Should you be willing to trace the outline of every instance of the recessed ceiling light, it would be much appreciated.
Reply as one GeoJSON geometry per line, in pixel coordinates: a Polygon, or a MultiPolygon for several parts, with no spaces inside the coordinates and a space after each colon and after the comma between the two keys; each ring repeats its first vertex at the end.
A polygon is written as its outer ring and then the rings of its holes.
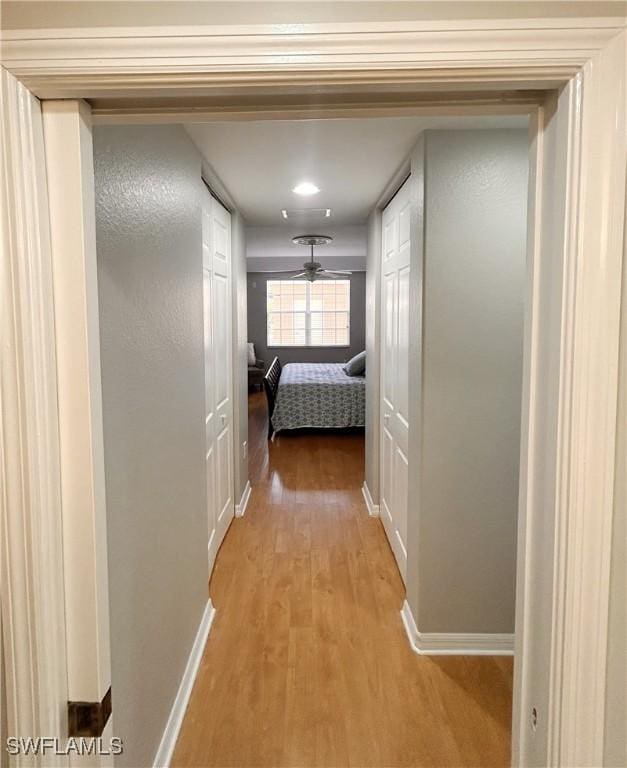
{"type": "Polygon", "coordinates": [[[293,188],[292,191],[293,193],[304,196],[308,196],[316,194],[320,192],[320,189],[316,185],[311,182],[303,181],[293,188]]]}

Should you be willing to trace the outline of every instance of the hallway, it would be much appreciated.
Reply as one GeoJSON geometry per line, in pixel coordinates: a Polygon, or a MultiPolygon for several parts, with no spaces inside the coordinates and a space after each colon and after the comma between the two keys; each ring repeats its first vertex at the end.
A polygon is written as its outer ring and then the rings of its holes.
{"type": "Polygon", "coordinates": [[[207,766],[242,768],[249,766],[371,766],[379,768],[430,766],[509,766],[512,671],[512,659],[507,657],[419,657],[410,650],[399,613],[404,596],[403,586],[379,519],[368,518],[360,489],[363,476],[363,437],[359,434],[313,434],[278,437],[274,445],[266,441],[266,408],[263,393],[249,396],[251,498],[244,518],[234,520],[218,555],[209,590],[217,612],[172,763],[177,768],[207,766]]]}

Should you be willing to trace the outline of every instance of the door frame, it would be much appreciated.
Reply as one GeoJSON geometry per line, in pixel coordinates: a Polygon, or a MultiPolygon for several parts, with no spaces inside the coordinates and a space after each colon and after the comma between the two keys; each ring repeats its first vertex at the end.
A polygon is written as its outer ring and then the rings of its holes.
{"type": "MultiPolygon", "coordinates": [[[[378,498],[379,516],[384,527],[403,583],[407,585],[407,533],[403,542],[400,536],[397,523],[398,506],[390,499],[392,509],[388,508],[384,498],[384,453],[383,446],[386,432],[394,440],[391,472],[395,472],[393,468],[399,451],[397,440],[397,429],[386,428],[386,421],[391,415],[384,413],[385,408],[384,404],[386,387],[384,366],[382,365],[387,324],[384,303],[386,288],[386,282],[384,274],[386,233],[386,212],[398,199],[403,189],[407,199],[407,207],[410,211],[410,223],[417,213],[414,209],[412,197],[412,178],[410,170],[381,210],[381,234],[379,248],[378,279],[379,283],[378,300],[379,328],[380,337],[378,367],[378,385],[379,395],[378,410],[379,447],[377,464],[379,469],[379,491],[378,498]]],[[[408,265],[408,290],[412,264],[411,233],[406,240],[409,244],[408,265]]],[[[401,452],[404,460],[409,461],[409,434],[401,452]]],[[[397,270],[395,277],[395,298],[398,309],[400,289],[397,270]]],[[[397,422],[398,414],[398,400],[395,395],[392,421],[397,422]]],[[[407,328],[414,327],[419,338],[422,334],[419,326],[411,326],[408,319],[407,328]]],[[[407,387],[407,400],[409,405],[410,393],[409,380],[415,376],[408,376],[407,387]]],[[[406,531],[408,520],[409,495],[407,492],[406,531]]],[[[393,362],[394,378],[398,375],[397,366],[393,362]]],[[[396,337],[400,323],[395,323],[396,327],[394,331],[396,337]]],[[[397,221],[397,239],[401,236],[397,221]]]]}
{"type": "MultiPolygon", "coordinates": [[[[231,495],[227,513],[227,507],[222,507],[222,514],[229,514],[225,530],[220,534],[219,528],[220,516],[219,503],[214,497],[214,528],[208,540],[209,580],[213,571],[216,557],[227,530],[235,515],[236,496],[235,465],[236,456],[234,452],[235,438],[235,416],[236,404],[234,400],[236,393],[237,378],[233,373],[233,314],[234,293],[232,239],[232,213],[222,202],[212,189],[203,174],[207,196],[209,196],[210,240],[210,250],[211,300],[210,304],[212,336],[212,352],[215,356],[216,323],[215,318],[215,303],[216,299],[215,284],[216,273],[214,239],[214,206],[218,206],[229,216],[228,237],[228,261],[227,298],[230,306],[227,318],[230,333],[227,340],[226,365],[228,376],[226,389],[230,392],[229,403],[227,408],[229,427],[228,454],[229,458],[228,485],[230,485],[231,495]]],[[[214,422],[210,429],[214,433],[213,446],[214,479],[217,479],[218,453],[218,437],[221,429],[217,424],[218,419],[217,404],[213,402],[214,422]]],[[[203,278],[206,270],[203,235],[203,278]]],[[[212,385],[212,394],[215,402],[215,380],[212,385]]],[[[205,394],[207,371],[205,366],[205,394]]],[[[205,439],[207,432],[207,421],[205,427],[205,439]]],[[[205,312],[205,307],[203,307],[203,317],[205,312]]]]}
{"type": "MultiPolygon", "coordinates": [[[[534,289],[525,382],[517,632],[518,640],[514,700],[514,763],[523,765],[540,760],[558,767],[602,764],[616,417],[621,276],[625,198],[625,19],[495,19],[409,23],[311,24],[291,26],[250,25],[195,28],[20,30],[3,32],[3,64],[29,92],[41,99],[93,99],[94,118],[112,121],[185,119],[184,115],[248,118],[309,115],[312,87],[317,90],[315,114],[320,116],[375,115],[422,111],[452,114],[505,110],[525,97],[539,126],[532,177],[529,255],[534,289]],[[542,744],[529,722],[534,696],[527,663],[538,653],[530,568],[541,550],[536,524],[547,516],[555,536],[552,580],[540,586],[551,615],[551,652],[548,660],[549,688],[542,744]],[[554,174],[565,182],[557,195],[549,195],[554,174]],[[540,449],[545,436],[552,451],[549,462],[540,449]],[[545,338],[544,321],[553,323],[554,339],[545,338]]],[[[7,484],[3,507],[3,524],[11,514],[10,504],[29,503],[29,491],[48,482],[57,488],[54,450],[34,467],[18,449],[33,444],[33,434],[22,424],[3,432],[3,470],[7,484]],[[25,471],[19,485],[9,458],[17,456],[25,471]]],[[[48,334],[37,333],[37,318],[28,316],[16,332],[11,361],[14,370],[23,356],[34,360],[55,381],[57,372],[48,334]]],[[[17,154],[9,165],[6,190],[25,200],[20,181],[28,177],[31,191],[41,184],[30,176],[34,160],[17,154]]],[[[19,400],[32,424],[45,426],[57,417],[55,401],[19,400]]],[[[31,561],[25,565],[33,581],[28,592],[3,583],[3,595],[29,601],[45,579],[51,563],[37,569],[31,561]]],[[[42,198],[32,210],[19,213],[24,231],[37,237],[37,213],[46,213],[42,198]]],[[[36,283],[49,281],[40,262],[24,278],[24,289],[37,299],[36,283]]],[[[35,681],[15,693],[23,702],[45,694],[35,681]]],[[[20,104],[14,100],[5,105],[7,124],[20,126],[20,104]]],[[[21,243],[16,234],[5,241],[12,263],[19,262],[21,243]]],[[[7,545],[16,551],[24,544],[23,535],[13,530],[7,545]]],[[[23,619],[12,599],[10,633],[23,619]]],[[[28,377],[16,378],[17,391],[28,394],[28,377]]],[[[44,162],[41,147],[35,153],[35,167],[44,162]]],[[[2,288],[10,300],[15,299],[13,285],[2,288]]],[[[43,651],[34,644],[31,650],[37,660],[43,651]]],[[[44,619],[36,612],[30,619],[36,625],[44,619]]],[[[15,404],[3,396],[3,410],[15,404]]]]}

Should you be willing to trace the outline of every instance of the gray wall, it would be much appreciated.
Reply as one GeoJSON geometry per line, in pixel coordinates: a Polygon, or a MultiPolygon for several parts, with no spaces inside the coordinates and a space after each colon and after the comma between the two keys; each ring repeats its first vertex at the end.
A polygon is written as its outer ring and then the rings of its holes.
{"type": "MultiPolygon", "coordinates": [[[[619,426],[616,451],[616,469],[611,561],[606,703],[604,766],[611,768],[624,768],[627,764],[627,548],[627,336],[627,246],[623,255],[623,272],[618,415],[617,422],[619,426]]],[[[627,229],[624,234],[627,245],[627,229]]]]}
{"type": "Polygon", "coordinates": [[[293,348],[287,347],[267,348],[267,308],[266,281],[277,276],[260,273],[248,273],[247,279],[248,311],[248,341],[254,342],[257,356],[265,361],[267,367],[274,357],[278,356],[282,363],[295,362],[342,362],[365,349],[365,298],[366,272],[355,272],[350,276],[351,288],[350,347],[331,348],[317,347],[308,348],[304,347],[293,348]]]}
{"type": "Polygon", "coordinates": [[[116,735],[124,739],[125,751],[116,764],[134,767],[152,765],[207,599],[207,520],[205,495],[201,219],[201,158],[184,131],[178,126],[95,127],[94,140],[98,267],[111,617],[112,693],[116,735]]]}
{"type": "MultiPolygon", "coordinates": [[[[278,237],[261,246],[253,239],[258,237],[259,228],[248,227],[246,231],[247,241],[252,246],[247,248],[247,271],[251,273],[284,270],[302,271],[304,261],[309,258],[309,253],[304,258],[302,253],[297,255],[257,256],[253,257],[249,254],[264,247],[268,249],[277,245],[279,251],[286,250],[283,240],[285,234],[277,244],[278,237]]],[[[366,237],[364,237],[363,252],[350,255],[341,255],[337,256],[329,255],[326,249],[333,246],[324,246],[324,253],[316,254],[316,258],[323,255],[323,266],[327,269],[336,269],[358,271],[366,271],[366,237]]],[[[334,231],[336,239],[343,229],[339,228],[334,231]]],[[[275,275],[276,278],[282,275],[275,275]]]]}
{"type": "Polygon", "coordinates": [[[232,276],[234,294],[232,327],[234,375],[234,464],[235,486],[235,504],[239,503],[248,480],[248,403],[247,380],[247,295],[246,262],[246,234],[244,220],[235,210],[232,214],[232,236],[231,240],[232,276]]]}
{"type": "MultiPolygon", "coordinates": [[[[380,210],[374,209],[368,218],[367,233],[366,277],[365,299],[366,313],[365,345],[368,360],[379,361],[380,357],[380,302],[381,262],[382,215],[380,210]]],[[[378,363],[368,366],[366,372],[366,417],[365,440],[365,481],[375,505],[379,503],[379,454],[380,426],[379,422],[380,412],[380,367],[378,363]]]]}
{"type": "Polygon", "coordinates": [[[418,607],[420,539],[420,508],[419,501],[422,493],[421,468],[423,443],[422,438],[422,374],[423,352],[423,284],[424,262],[425,177],[425,136],[422,132],[410,156],[411,175],[408,181],[410,197],[410,269],[409,292],[409,369],[410,373],[408,392],[409,406],[408,411],[410,428],[408,436],[408,458],[409,470],[408,487],[406,599],[412,611],[414,620],[418,620],[418,607]]]}
{"type": "Polygon", "coordinates": [[[410,515],[419,514],[418,539],[418,598],[412,607],[420,632],[511,633],[514,629],[516,552],[522,372],[528,166],[528,142],[526,130],[481,130],[473,131],[425,131],[423,339],[422,368],[422,482],[420,499],[410,497],[410,515]]]}

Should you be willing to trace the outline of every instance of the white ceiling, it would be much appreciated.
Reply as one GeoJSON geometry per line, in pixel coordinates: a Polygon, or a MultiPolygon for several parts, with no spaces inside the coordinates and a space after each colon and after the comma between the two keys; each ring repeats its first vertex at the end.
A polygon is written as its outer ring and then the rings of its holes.
{"type": "Polygon", "coordinates": [[[406,160],[421,131],[426,129],[519,128],[526,125],[527,118],[520,116],[493,117],[405,117],[227,122],[188,124],[186,130],[246,220],[248,271],[299,268],[308,256],[306,249],[291,242],[293,236],[309,232],[332,235],[334,241],[316,250],[316,258],[331,268],[364,269],[366,252],[366,219],[393,177],[406,160]],[[308,214],[285,220],[280,213],[282,209],[332,209],[331,218],[308,214]],[[298,196],[291,191],[296,184],[305,180],[313,182],[321,189],[320,193],[309,197],[298,196]]]}
{"type": "Polygon", "coordinates": [[[248,225],[296,227],[300,231],[311,223],[317,227],[364,223],[389,181],[406,159],[421,130],[428,128],[516,127],[526,124],[526,118],[518,116],[496,117],[437,118],[411,117],[225,122],[185,125],[188,133],[229,192],[248,225]],[[296,221],[284,221],[281,216],[281,208],[332,208],[331,220],[300,218],[296,221]],[[308,197],[298,196],[290,191],[302,180],[312,181],[321,189],[321,193],[308,197]]]}

